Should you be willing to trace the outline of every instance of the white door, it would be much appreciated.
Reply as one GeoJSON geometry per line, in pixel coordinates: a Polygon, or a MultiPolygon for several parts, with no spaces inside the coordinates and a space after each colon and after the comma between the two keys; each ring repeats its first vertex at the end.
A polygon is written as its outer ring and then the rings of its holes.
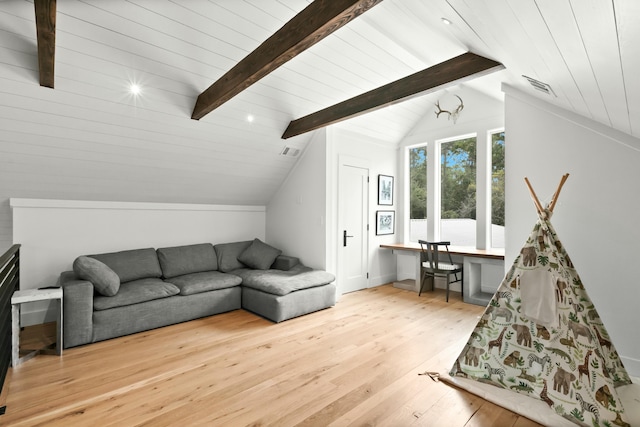
{"type": "Polygon", "coordinates": [[[342,162],[340,166],[339,177],[339,226],[338,249],[339,277],[338,285],[340,294],[368,288],[368,181],[369,172],[368,168],[356,166],[342,162]]]}

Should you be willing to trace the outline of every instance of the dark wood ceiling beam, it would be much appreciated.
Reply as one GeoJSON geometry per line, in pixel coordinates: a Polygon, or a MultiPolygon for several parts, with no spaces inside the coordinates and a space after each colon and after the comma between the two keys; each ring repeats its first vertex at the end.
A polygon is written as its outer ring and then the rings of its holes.
{"type": "Polygon", "coordinates": [[[502,63],[468,52],[461,55],[401,79],[332,106],[295,120],[292,120],[282,136],[285,139],[327,126],[338,122],[419,96],[442,89],[503,69],[502,63]]]}
{"type": "Polygon", "coordinates": [[[198,120],[271,72],[382,1],[383,0],[315,0],[224,75],[198,96],[192,115],[192,119],[198,120]]]}
{"type": "Polygon", "coordinates": [[[56,0],[34,0],[36,26],[37,34],[38,64],[39,62],[39,77],[40,85],[47,87],[54,88],[55,47],[56,11],[56,0]]]}

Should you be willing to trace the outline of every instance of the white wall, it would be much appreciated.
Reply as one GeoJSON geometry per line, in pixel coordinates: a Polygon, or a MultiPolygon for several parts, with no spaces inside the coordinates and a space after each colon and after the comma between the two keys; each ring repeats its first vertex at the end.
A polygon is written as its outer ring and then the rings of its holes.
{"type": "MultiPolygon", "coordinates": [[[[366,160],[370,164],[369,209],[369,286],[376,286],[396,280],[396,261],[391,251],[380,249],[380,244],[398,242],[401,231],[393,235],[375,236],[375,211],[384,207],[377,207],[377,175],[382,174],[395,176],[396,192],[398,183],[397,170],[397,149],[384,142],[331,127],[317,132],[296,166],[267,207],[267,243],[280,248],[285,252],[299,257],[307,265],[318,268],[323,268],[337,275],[339,234],[338,225],[338,169],[340,156],[347,156],[366,160]]],[[[392,209],[398,210],[397,192],[392,209]]]]}
{"type": "Polygon", "coordinates": [[[327,169],[329,173],[327,200],[328,212],[327,218],[328,224],[327,252],[328,264],[335,269],[338,264],[338,246],[341,236],[338,227],[338,173],[340,156],[347,156],[364,160],[370,164],[369,209],[369,287],[376,286],[390,282],[396,279],[396,260],[389,250],[379,248],[381,244],[395,243],[401,241],[402,229],[398,223],[401,213],[399,209],[400,203],[397,192],[399,179],[397,165],[398,149],[387,142],[376,141],[369,137],[352,133],[336,128],[328,128],[327,133],[327,169]],[[394,206],[377,206],[377,180],[379,174],[394,176],[394,206]],[[376,236],[375,221],[376,210],[396,210],[396,232],[392,235],[376,236]]]}
{"type": "Polygon", "coordinates": [[[313,139],[307,147],[279,190],[267,205],[266,239],[269,244],[282,250],[284,254],[299,257],[302,263],[313,268],[327,269],[326,260],[326,196],[326,131],[322,129],[315,132],[313,139]]]}
{"type": "MultiPolygon", "coordinates": [[[[142,248],[181,245],[207,242],[215,244],[257,238],[264,239],[266,215],[264,206],[193,205],[179,204],[62,201],[38,199],[10,199],[13,213],[13,237],[15,242],[21,244],[21,290],[55,285],[61,271],[71,270],[74,259],[80,255],[142,248]]],[[[33,312],[33,320],[26,323],[39,323],[37,317],[43,306],[37,304],[24,312],[33,312]]]]}
{"type": "Polygon", "coordinates": [[[640,376],[640,344],[637,328],[640,323],[638,273],[636,269],[640,236],[640,229],[637,225],[640,200],[637,196],[640,184],[640,140],[526,95],[511,87],[505,85],[506,131],[506,264],[510,266],[536,221],[536,212],[523,179],[528,177],[542,203],[548,203],[564,172],[571,174],[559,198],[552,221],[559,236],[567,250],[627,369],[633,375],[640,376]]]}

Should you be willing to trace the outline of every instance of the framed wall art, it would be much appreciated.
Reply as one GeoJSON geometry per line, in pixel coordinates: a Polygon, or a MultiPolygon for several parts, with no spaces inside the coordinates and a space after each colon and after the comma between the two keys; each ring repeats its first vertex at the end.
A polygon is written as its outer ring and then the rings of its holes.
{"type": "Polygon", "coordinates": [[[394,234],[395,218],[395,211],[376,211],[376,235],[383,235],[394,234]]]}
{"type": "Polygon", "coordinates": [[[393,205],[394,176],[378,175],[378,205],[393,205]]]}

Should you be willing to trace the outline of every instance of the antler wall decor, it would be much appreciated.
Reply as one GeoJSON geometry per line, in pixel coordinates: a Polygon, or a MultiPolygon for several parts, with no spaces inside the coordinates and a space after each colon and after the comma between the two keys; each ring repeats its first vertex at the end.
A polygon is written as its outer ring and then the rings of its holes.
{"type": "Polygon", "coordinates": [[[439,104],[439,100],[437,101],[435,105],[438,108],[435,112],[437,118],[439,118],[440,114],[445,113],[449,114],[448,115],[448,120],[452,119],[454,123],[455,124],[460,114],[464,107],[464,105],[462,100],[458,95],[454,95],[459,99],[460,102],[459,106],[457,106],[455,110],[451,111],[442,109],[439,104]]]}

